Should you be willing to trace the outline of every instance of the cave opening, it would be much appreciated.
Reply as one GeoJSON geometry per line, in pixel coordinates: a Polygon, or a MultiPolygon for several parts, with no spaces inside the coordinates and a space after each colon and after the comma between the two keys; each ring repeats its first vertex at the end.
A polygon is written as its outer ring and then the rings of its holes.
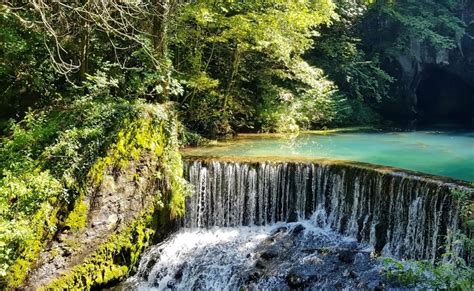
{"type": "Polygon", "coordinates": [[[457,76],[437,67],[432,67],[424,71],[416,92],[417,96],[417,108],[419,125],[435,127],[460,127],[469,128],[473,126],[474,87],[469,84],[457,76]]]}

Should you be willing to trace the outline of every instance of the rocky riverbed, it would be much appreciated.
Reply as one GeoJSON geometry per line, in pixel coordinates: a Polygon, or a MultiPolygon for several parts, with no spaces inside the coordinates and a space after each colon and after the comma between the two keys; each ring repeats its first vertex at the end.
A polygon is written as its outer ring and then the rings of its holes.
{"type": "Polygon", "coordinates": [[[367,245],[358,243],[352,239],[342,236],[328,229],[317,227],[316,214],[312,219],[291,223],[280,223],[263,227],[258,226],[203,229],[183,229],[161,244],[153,247],[147,251],[141,261],[138,273],[118,288],[123,290],[132,288],[141,290],[156,289],[175,289],[180,290],[203,289],[238,290],[243,289],[277,289],[281,290],[301,288],[348,289],[381,289],[389,286],[384,277],[380,261],[373,257],[372,249],[367,245]]]}

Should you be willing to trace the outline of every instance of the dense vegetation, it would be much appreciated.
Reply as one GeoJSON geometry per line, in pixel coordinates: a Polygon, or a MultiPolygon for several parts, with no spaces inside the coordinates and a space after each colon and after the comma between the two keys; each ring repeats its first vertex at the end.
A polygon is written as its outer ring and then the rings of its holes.
{"type": "MultiPolygon", "coordinates": [[[[167,124],[169,137],[177,129],[183,143],[198,143],[203,136],[212,138],[226,136],[242,131],[265,131],[292,132],[304,129],[372,124],[383,118],[376,113],[379,106],[389,99],[398,82],[390,70],[390,62],[416,38],[435,50],[449,50],[456,46],[463,34],[465,26],[458,14],[462,1],[444,0],[440,1],[284,0],[225,0],[87,1],[36,1],[8,1],[0,6],[0,131],[3,136],[0,147],[0,270],[1,284],[20,284],[44,244],[59,229],[72,221],[69,214],[85,191],[94,184],[94,173],[100,176],[108,165],[97,165],[105,160],[112,164],[138,158],[142,150],[149,150],[142,133],[136,132],[135,144],[120,145],[120,139],[133,120],[140,120],[152,104],[166,104],[162,118],[167,124]],[[106,155],[118,145],[123,147],[111,161],[106,155]],[[166,117],[178,115],[179,121],[166,117]]],[[[168,201],[176,216],[182,212],[182,197],[178,195],[168,201]]],[[[176,150],[178,142],[172,142],[172,150],[176,150]]]]}
{"type": "Polygon", "coordinates": [[[2,116],[14,117],[22,114],[29,107],[39,107],[60,98],[74,98],[87,93],[87,82],[94,79],[110,85],[112,94],[130,100],[140,98],[155,102],[174,101],[188,130],[210,137],[226,135],[241,131],[292,131],[302,128],[316,128],[369,123],[377,120],[376,109],[391,96],[398,84],[393,64],[398,55],[408,52],[414,40],[439,53],[456,47],[464,33],[465,25],[461,18],[464,1],[364,1],[360,0],[252,1],[183,1],[163,0],[138,2],[132,1],[115,4],[86,1],[71,5],[38,1],[23,5],[3,5],[1,9],[1,62],[0,67],[2,116]]]}

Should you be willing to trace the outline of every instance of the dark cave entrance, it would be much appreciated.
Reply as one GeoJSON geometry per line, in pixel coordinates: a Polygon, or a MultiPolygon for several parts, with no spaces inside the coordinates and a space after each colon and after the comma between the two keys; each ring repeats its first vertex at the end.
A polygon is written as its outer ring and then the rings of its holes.
{"type": "Polygon", "coordinates": [[[418,121],[420,125],[425,126],[472,127],[474,110],[473,111],[474,101],[474,88],[464,81],[459,77],[439,68],[434,67],[425,70],[420,81],[416,91],[417,97],[417,101],[418,121]]]}

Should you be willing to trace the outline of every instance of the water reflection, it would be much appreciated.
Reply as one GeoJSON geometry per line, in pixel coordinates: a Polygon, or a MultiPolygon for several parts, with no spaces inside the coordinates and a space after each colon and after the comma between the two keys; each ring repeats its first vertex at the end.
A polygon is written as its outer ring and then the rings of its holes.
{"type": "Polygon", "coordinates": [[[396,167],[470,181],[474,181],[474,132],[460,131],[447,132],[435,131],[424,131],[422,132],[387,132],[333,133],[325,135],[308,133],[297,135],[281,135],[277,136],[259,135],[252,135],[229,142],[211,146],[186,150],[184,154],[199,156],[255,157],[325,158],[357,161],[396,167]]]}

